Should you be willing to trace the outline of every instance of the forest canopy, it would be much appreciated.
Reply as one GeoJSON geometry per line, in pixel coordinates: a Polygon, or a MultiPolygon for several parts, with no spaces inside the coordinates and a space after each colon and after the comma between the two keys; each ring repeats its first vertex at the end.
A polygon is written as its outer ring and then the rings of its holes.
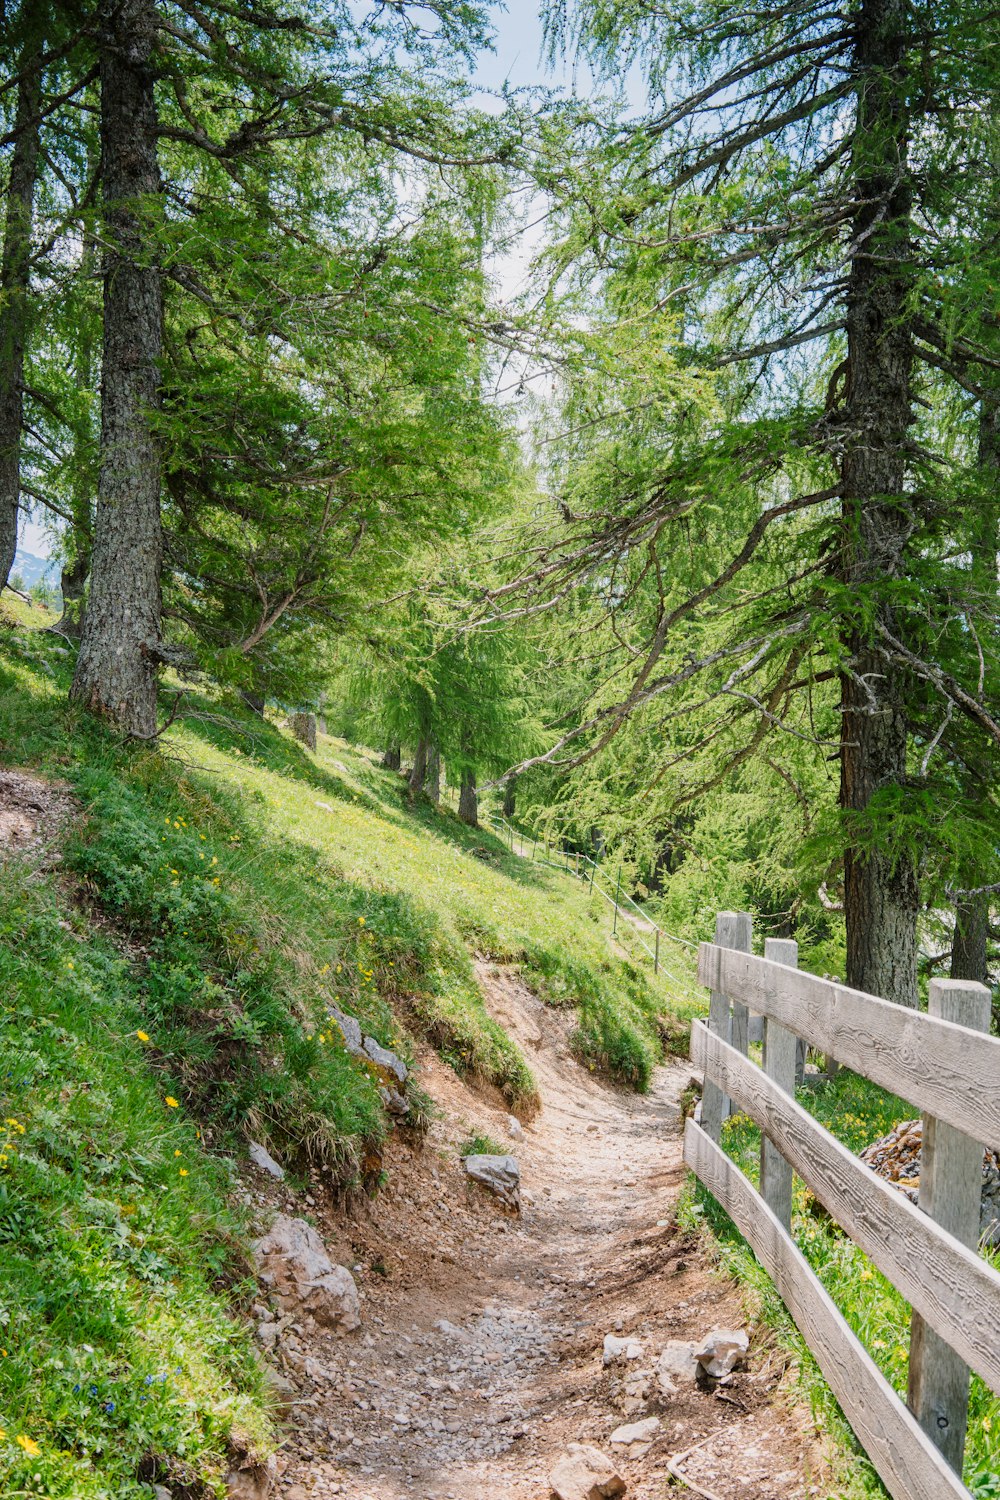
{"type": "Polygon", "coordinates": [[[483,787],[521,826],[610,859],[694,937],[721,904],[749,906],[772,933],[798,935],[853,985],[912,1006],[927,971],[987,979],[995,957],[997,810],[1000,406],[997,16],[979,6],[872,0],[753,5],[697,0],[672,8],[587,0],[547,8],[546,45],[594,88],[478,91],[469,80],[492,35],[489,9],[471,4],[375,5],[217,0],[21,0],[6,15],[0,107],[5,202],[0,270],[0,583],[12,578],[21,509],[47,521],[62,568],[63,633],[75,657],[72,699],[126,736],[150,745],[196,683],[268,711],[316,710],[406,771],[413,796],[439,797],[443,774],[473,823],[483,787]],[[501,266],[521,256],[518,295],[506,294],[501,266]]]}

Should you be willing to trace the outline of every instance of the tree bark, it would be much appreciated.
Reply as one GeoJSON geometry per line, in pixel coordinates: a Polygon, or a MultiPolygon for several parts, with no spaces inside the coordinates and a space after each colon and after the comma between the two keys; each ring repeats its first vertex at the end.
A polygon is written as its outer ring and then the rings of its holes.
{"type": "Polygon", "coordinates": [[[40,144],[41,55],[44,47],[44,26],[38,25],[23,47],[19,61],[22,77],[18,87],[14,142],[8,183],[2,260],[0,264],[0,590],[7,585],[16,555],[20,496],[20,458],[24,400],[24,364],[29,308],[31,241],[40,144]]]}
{"type": "Polygon", "coordinates": [[[478,827],[478,802],[475,772],[470,770],[462,772],[458,810],[458,818],[471,827],[478,827]]]}
{"type": "Polygon", "coordinates": [[[401,751],[398,743],[389,746],[385,749],[382,759],[382,766],[387,769],[398,772],[401,766],[401,751]]]}
{"type": "Polygon", "coordinates": [[[421,736],[417,744],[414,761],[409,778],[409,787],[411,792],[415,793],[422,790],[426,779],[428,758],[430,743],[426,737],[421,736]]]}
{"type": "Polygon", "coordinates": [[[146,738],[155,733],[158,667],[161,647],[161,573],[163,542],[160,510],[161,456],[149,419],[159,405],[162,328],[162,284],[149,222],[155,223],[161,186],[157,157],[157,118],[154,92],[156,15],[154,0],[101,0],[98,11],[101,99],[102,179],[106,252],[104,276],[101,450],[89,603],[71,696],[127,733],[146,738]]]}
{"type": "Polygon", "coordinates": [[[872,816],[886,820],[886,803],[905,778],[908,731],[905,674],[888,672],[878,650],[877,624],[899,630],[881,586],[903,576],[912,522],[906,487],[906,440],[911,418],[910,199],[904,51],[908,27],[906,0],[863,0],[856,22],[857,114],[852,159],[858,209],[853,220],[847,315],[849,379],[842,465],[843,523],[841,578],[851,591],[873,600],[875,624],[848,628],[849,670],[842,675],[841,805],[845,818],[845,906],[848,984],[909,1007],[917,1004],[917,875],[911,856],[888,848],[884,832],[872,831],[872,816]]]}
{"type": "MultiPolygon", "coordinates": [[[[980,505],[975,516],[971,549],[973,590],[980,595],[982,609],[995,609],[998,591],[997,561],[1000,550],[1000,514],[996,501],[1000,485],[1000,403],[999,399],[982,402],[979,423],[978,461],[989,495],[987,503],[980,505]]],[[[950,971],[951,977],[988,983],[988,954],[990,915],[990,897],[984,894],[959,899],[956,903],[954,935],[950,971]]],[[[993,882],[993,870],[971,863],[962,873],[962,882],[969,889],[993,882]]],[[[978,800],[987,801],[989,790],[985,774],[974,788],[978,800]]],[[[983,807],[984,823],[988,818],[988,807],[983,807]]]]}
{"type": "Polygon", "coordinates": [[[511,777],[504,783],[502,807],[503,816],[508,819],[514,816],[516,805],[516,778],[511,777]]]}
{"type": "Polygon", "coordinates": [[[428,796],[433,803],[437,804],[440,800],[441,766],[440,752],[436,746],[432,746],[428,754],[426,784],[425,788],[428,796]]]}

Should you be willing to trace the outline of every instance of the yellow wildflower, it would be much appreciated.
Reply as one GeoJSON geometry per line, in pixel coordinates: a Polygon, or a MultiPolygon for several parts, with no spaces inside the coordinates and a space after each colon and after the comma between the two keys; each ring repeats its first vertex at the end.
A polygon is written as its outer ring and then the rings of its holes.
{"type": "Polygon", "coordinates": [[[170,1108],[175,1108],[179,1107],[179,1101],[172,1096],[167,1095],[165,1099],[166,1105],[170,1108]]]}
{"type": "Polygon", "coordinates": [[[359,916],[358,920],[358,924],[364,926],[366,920],[364,916],[359,916]]]}
{"type": "Polygon", "coordinates": [[[29,1457],[38,1457],[41,1453],[41,1449],[37,1443],[29,1437],[23,1434],[17,1436],[15,1441],[24,1451],[29,1457]]]}
{"type": "Polygon", "coordinates": [[[179,1149],[175,1149],[174,1154],[175,1158],[179,1157],[183,1154],[179,1149]]]}
{"type": "Polygon", "coordinates": [[[149,1035],[142,1030],[136,1030],[136,1037],[142,1042],[147,1044],[150,1040],[149,1035]]]}
{"type": "Polygon", "coordinates": [[[179,1174],[181,1177],[185,1177],[190,1174],[188,1174],[188,1170],[183,1167],[179,1169],[179,1174]]]}

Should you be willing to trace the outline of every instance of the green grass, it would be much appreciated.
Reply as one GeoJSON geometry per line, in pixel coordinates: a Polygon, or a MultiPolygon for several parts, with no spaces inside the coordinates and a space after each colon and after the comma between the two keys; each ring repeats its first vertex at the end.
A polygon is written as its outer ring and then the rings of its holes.
{"type": "MultiPolygon", "coordinates": [[[[792,1231],[795,1239],[838,1307],[895,1389],[906,1399],[910,1306],[858,1248],[817,1206],[796,1176],[792,1231]]],[[[699,1183],[686,1189],[681,1219],[709,1227],[723,1268],[739,1280],[748,1293],[755,1315],[775,1329],[795,1360],[800,1388],[811,1404],[820,1428],[832,1437],[838,1483],[828,1500],[867,1500],[887,1494],[857,1443],[773,1286],[730,1220],[699,1183]]],[[[844,1069],[828,1083],[799,1091],[799,1099],[831,1133],[856,1153],[915,1113],[908,1104],[844,1069]]],[[[964,1479],[977,1500],[989,1500],[1000,1493],[1000,1400],[974,1375],[972,1382],[964,1479]]],[[[760,1131],[746,1116],[736,1115],[724,1125],[723,1142],[727,1152],[756,1184],[759,1180],[760,1131]]]]}
{"type": "Polygon", "coordinates": [[[267,1453],[273,1443],[260,1374],[232,1310],[250,1295],[242,1223],[229,1203],[231,1182],[225,1159],[205,1152],[196,1121],[184,1106],[170,1107],[171,1074],[153,1067],[132,1026],[137,998],[128,966],[110,944],[61,914],[51,887],[6,868],[0,913],[0,1202],[0,1430],[0,1492],[8,1500],[30,1495],[125,1500],[152,1492],[139,1478],[218,1483],[233,1452],[267,1453]]]}
{"type": "MultiPolygon", "coordinates": [[[[0,1491],[7,1500],[46,1495],[68,1500],[148,1500],[157,1481],[196,1497],[218,1494],[233,1455],[266,1455],[275,1442],[265,1389],[239,1314],[253,1293],[246,1224],[233,1200],[234,1162],[252,1135],[293,1168],[315,1163],[341,1184],[375,1184],[385,1126],[377,1073],[345,1052],[331,1005],[359,1015],[367,1032],[409,1059],[412,1035],[426,1035],[459,1072],[490,1081],[520,1113],[531,1112],[536,1086],[520,1049],[486,1011],[472,968],[472,952],[520,965],[548,1002],[577,1009],[576,1051],[588,1065],[642,1089],[670,1031],[664,992],[634,959],[611,950],[606,913],[580,882],[511,857],[494,837],[408,796],[401,780],[343,744],[326,740],[315,758],[275,727],[207,699],[154,749],[124,745],[66,701],[72,655],[58,637],[37,630],[47,620],[16,605],[0,619],[0,761],[67,783],[80,811],[66,830],[57,873],[6,869],[0,892],[0,1122],[0,1491]]],[[[415,1076],[416,1118],[427,1103],[415,1076]]]]}
{"type": "Polygon", "coordinates": [[[459,1155],[463,1158],[475,1155],[507,1155],[508,1147],[487,1134],[475,1134],[462,1143],[459,1149],[459,1155]]]}

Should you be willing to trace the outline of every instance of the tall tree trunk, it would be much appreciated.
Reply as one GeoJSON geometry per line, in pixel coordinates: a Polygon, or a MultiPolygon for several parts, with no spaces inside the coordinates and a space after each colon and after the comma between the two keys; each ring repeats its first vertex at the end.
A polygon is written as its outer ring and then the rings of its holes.
{"type": "Polygon", "coordinates": [[[475,771],[468,770],[462,772],[458,810],[458,816],[460,820],[472,827],[478,827],[478,802],[475,771]]]}
{"type": "Polygon", "coordinates": [[[509,819],[514,816],[516,805],[516,778],[510,777],[504,784],[503,792],[502,811],[504,817],[509,819]]]}
{"type": "MultiPolygon", "coordinates": [[[[1000,551],[1000,508],[996,502],[1000,491],[1000,391],[997,400],[984,400],[980,410],[978,460],[989,498],[977,508],[971,550],[973,587],[981,596],[981,607],[987,611],[995,609],[998,592],[997,564],[1000,551]]],[[[956,903],[954,935],[950,971],[951,977],[987,983],[990,898],[984,894],[960,898],[956,903]]],[[[994,878],[993,870],[971,864],[960,877],[969,889],[991,883],[994,878]]],[[[989,789],[983,777],[977,790],[985,801],[989,789]]],[[[984,807],[984,822],[988,812],[984,807]]]]}
{"type": "Polygon", "coordinates": [[[414,760],[409,779],[409,787],[411,792],[415,793],[422,790],[426,779],[428,758],[430,743],[426,737],[421,736],[417,744],[414,760]]]}
{"type": "Polygon", "coordinates": [[[156,15],[154,0],[101,0],[98,11],[100,56],[102,176],[105,234],[109,244],[104,271],[101,451],[90,596],[71,696],[127,732],[144,738],[155,733],[158,666],[161,656],[161,573],[163,542],[160,510],[161,456],[148,419],[158,406],[162,333],[162,284],[148,223],[157,216],[160,182],[157,155],[157,120],[154,94],[156,15]]]}
{"type": "Polygon", "coordinates": [[[441,768],[441,762],[440,753],[436,745],[432,745],[428,755],[426,783],[426,792],[431,801],[436,804],[440,802],[441,768]]]}
{"type": "Polygon", "coordinates": [[[388,746],[383,753],[382,762],[382,766],[387,769],[399,772],[401,765],[401,752],[399,744],[397,743],[388,746]]]}
{"type": "MultiPolygon", "coordinates": [[[[88,397],[93,389],[95,374],[95,347],[94,326],[85,315],[77,331],[75,370],[75,385],[82,396],[81,407],[83,414],[74,435],[74,458],[71,500],[73,558],[62,568],[61,587],[63,611],[59,624],[59,632],[79,639],[82,635],[85,609],[84,599],[91,558],[95,469],[91,459],[97,448],[97,438],[88,397]]],[[[94,233],[88,225],[84,230],[80,262],[80,278],[89,282],[97,263],[98,248],[94,233]]],[[[97,144],[88,134],[88,178],[96,177],[99,166],[97,144]]]]}
{"type": "Polygon", "coordinates": [[[852,590],[875,598],[875,622],[849,631],[850,668],[842,677],[841,805],[845,815],[845,905],[848,983],[905,1006],[916,1005],[918,881],[911,856],[887,849],[884,834],[870,838],[872,800],[897,788],[905,778],[907,742],[906,681],[900,670],[888,671],[879,650],[878,625],[897,631],[892,609],[880,589],[904,574],[912,521],[905,489],[907,431],[911,421],[910,205],[904,49],[909,24],[906,0],[863,0],[856,21],[857,114],[852,159],[858,208],[853,221],[847,316],[849,381],[842,467],[843,501],[842,581],[852,590]]]}
{"type": "Polygon", "coordinates": [[[44,47],[43,27],[38,24],[22,49],[15,121],[15,136],[8,184],[2,260],[0,264],[0,589],[6,586],[13,566],[17,545],[20,492],[20,456],[24,400],[24,364],[29,306],[31,240],[40,140],[41,55],[44,47]]]}

